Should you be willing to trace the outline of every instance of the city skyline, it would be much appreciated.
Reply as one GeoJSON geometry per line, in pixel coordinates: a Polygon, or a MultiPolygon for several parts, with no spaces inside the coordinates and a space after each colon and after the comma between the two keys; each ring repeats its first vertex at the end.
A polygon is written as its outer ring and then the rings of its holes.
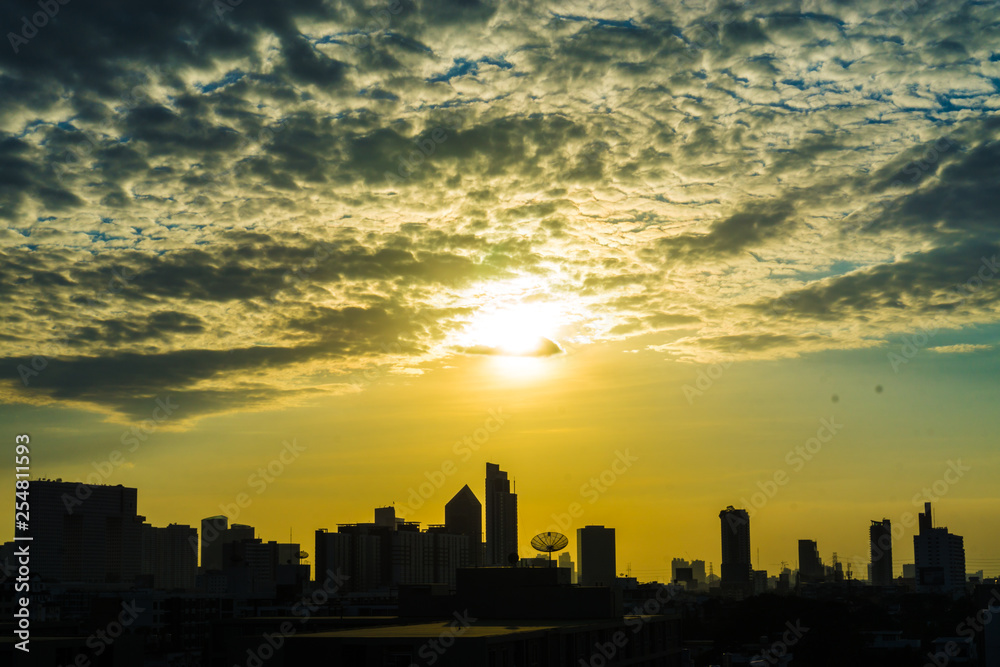
{"type": "MultiPolygon", "coordinates": [[[[753,571],[762,569],[772,578],[780,574],[784,566],[801,573],[799,582],[816,583],[826,579],[825,569],[830,567],[824,554],[833,553],[834,562],[850,565],[853,569],[852,579],[875,585],[887,585],[886,581],[871,575],[888,552],[892,582],[905,576],[904,567],[916,567],[915,576],[920,579],[920,565],[917,553],[920,535],[929,536],[936,532],[948,537],[926,539],[946,540],[946,546],[932,548],[946,552],[952,548],[947,540],[954,539],[945,527],[933,529],[932,503],[926,502],[917,517],[918,529],[912,537],[901,531],[894,536],[889,520],[870,521],[868,541],[869,549],[864,561],[855,556],[845,557],[843,550],[839,559],[836,547],[820,552],[818,540],[797,538],[795,548],[787,548],[796,555],[780,562],[780,567],[762,568],[756,564],[754,555],[759,547],[758,538],[753,538],[748,512],[743,508],[728,507],[719,513],[723,534],[719,549],[719,558],[685,559],[667,555],[672,562],[665,570],[667,582],[675,579],[677,561],[688,560],[710,570],[717,566],[715,575],[725,591],[725,553],[731,553],[734,559],[732,573],[734,583],[739,572],[746,571],[745,584],[747,588],[739,596],[751,595],[753,571]],[[888,543],[879,539],[884,534],[888,536],[888,543]],[[726,552],[727,538],[732,544],[726,552]],[[894,552],[897,560],[891,560],[894,552]]],[[[223,547],[231,541],[256,538],[259,543],[263,538],[263,532],[256,525],[233,521],[224,514],[211,516],[189,524],[174,520],[155,528],[145,515],[138,515],[145,523],[135,526],[137,536],[140,528],[156,531],[191,530],[192,534],[185,533],[183,540],[194,553],[199,571],[221,567],[223,547]],[[205,565],[207,554],[213,554],[205,565]]],[[[488,566],[485,532],[474,552],[475,517],[469,511],[478,504],[480,510],[479,521],[484,521],[484,505],[466,483],[459,491],[440,508],[445,521],[426,522],[422,532],[442,532],[442,528],[450,528],[450,533],[470,536],[469,566],[477,566],[476,553],[483,554],[483,565],[488,566]],[[447,521],[449,505],[454,508],[452,523],[447,521]]],[[[43,504],[40,514],[46,535],[63,524],[51,519],[64,510],[72,515],[74,509],[93,495],[86,490],[91,486],[81,482],[57,481],[62,495],[58,503],[43,504]]],[[[605,530],[605,526],[585,525],[565,534],[570,541],[564,556],[577,553],[574,574],[580,570],[580,534],[585,528],[595,532],[605,530]]],[[[614,526],[608,526],[612,546],[611,564],[619,563],[615,576],[625,576],[620,564],[628,562],[631,569],[630,555],[617,546],[614,526]]],[[[397,522],[407,522],[406,517],[396,517],[395,505],[375,506],[375,524],[393,525],[397,522]],[[391,510],[391,519],[379,519],[380,515],[391,510]]],[[[1000,567],[991,566],[981,567],[966,565],[962,537],[957,537],[963,555],[961,563],[962,572],[973,575],[978,568],[988,578],[999,576],[1000,567]]],[[[327,532],[330,527],[357,525],[362,523],[332,519],[321,525],[317,525],[308,534],[327,532]]],[[[528,545],[533,534],[519,541],[519,555],[521,559],[537,557],[540,553],[528,545]]],[[[94,488],[119,493],[139,490],[118,486],[95,484],[94,488]]],[[[487,464],[486,476],[487,482],[500,471],[498,464],[487,464]]],[[[123,503],[138,513],[137,493],[123,503]]],[[[314,560],[307,555],[301,561],[312,566],[314,560]]],[[[658,579],[639,575],[638,580],[645,581],[658,579]]],[[[931,546],[920,546],[926,554],[931,552],[931,546]]],[[[413,530],[419,530],[421,522],[413,522],[413,530]]],[[[948,585],[955,586],[954,581],[949,573],[948,585]]],[[[51,566],[43,565],[41,569],[52,572],[51,566]]],[[[140,557],[138,551],[135,556],[137,568],[140,557]]],[[[137,545],[148,539],[145,533],[137,545]]],[[[35,480],[52,483],[56,480],[35,480]]],[[[695,580],[705,582],[703,571],[702,578],[695,580]]],[[[956,579],[964,582],[964,575],[956,579]]],[[[503,566],[510,563],[494,563],[503,566]]],[[[142,546],[144,555],[147,547],[142,546]]]]}
{"type": "MultiPolygon", "coordinates": [[[[964,545],[969,571],[1000,567],[1000,447],[1000,235],[998,202],[1000,47],[993,28],[1000,4],[814,0],[811,5],[636,0],[627,4],[466,0],[300,0],[282,3],[156,1],[145,10],[108,1],[13,0],[0,7],[0,316],[0,428],[32,440],[30,475],[140,488],[144,514],[158,527],[222,514],[278,539],[304,540],[332,517],[367,523],[371,507],[393,506],[405,520],[439,525],[444,504],[467,484],[487,508],[480,470],[497,461],[516,483],[518,553],[536,533],[614,526],[622,569],[648,580],[667,578],[674,557],[722,563],[716,518],[723,507],[744,508],[753,527],[751,573],[797,560],[799,539],[815,540],[823,563],[869,561],[872,520],[886,519],[908,550],[927,501],[964,545]]],[[[893,576],[906,564],[896,549],[893,576]]]]}

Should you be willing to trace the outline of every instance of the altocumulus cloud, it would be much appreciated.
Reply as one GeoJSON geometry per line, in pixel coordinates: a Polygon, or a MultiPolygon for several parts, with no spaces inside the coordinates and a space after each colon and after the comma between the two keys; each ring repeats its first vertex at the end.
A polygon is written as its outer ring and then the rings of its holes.
{"type": "MultiPolygon", "coordinates": [[[[484,299],[508,286],[530,284],[532,300],[574,303],[572,326],[594,340],[657,334],[656,348],[677,358],[776,357],[875,345],[919,323],[957,330],[997,320],[1000,280],[985,280],[974,291],[956,291],[1000,252],[996,186],[1000,161],[995,30],[998,3],[914,3],[896,8],[877,2],[750,3],[696,7],[680,2],[591,3],[435,1],[238,3],[221,12],[213,2],[95,2],[66,4],[24,44],[0,47],[0,200],[1,395],[4,401],[69,402],[126,418],[142,416],[150,397],[170,391],[194,416],[357,389],[356,372],[379,365],[403,371],[456,352],[454,340],[484,299]],[[37,356],[49,362],[26,388],[15,369],[37,356]]],[[[0,6],[2,32],[19,35],[38,3],[17,1],[0,6]]]]}

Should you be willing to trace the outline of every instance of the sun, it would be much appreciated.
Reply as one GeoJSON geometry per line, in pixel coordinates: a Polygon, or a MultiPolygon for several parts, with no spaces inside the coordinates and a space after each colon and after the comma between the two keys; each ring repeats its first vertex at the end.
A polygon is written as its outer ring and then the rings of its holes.
{"type": "Polygon", "coordinates": [[[486,353],[514,356],[535,356],[549,354],[559,327],[559,310],[551,304],[535,303],[517,303],[479,310],[463,333],[462,340],[465,347],[486,353]]]}

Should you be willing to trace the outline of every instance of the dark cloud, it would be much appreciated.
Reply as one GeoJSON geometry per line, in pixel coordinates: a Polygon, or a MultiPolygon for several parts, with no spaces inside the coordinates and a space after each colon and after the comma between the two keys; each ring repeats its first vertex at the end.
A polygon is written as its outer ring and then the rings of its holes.
{"type": "MultiPolygon", "coordinates": [[[[300,0],[238,3],[101,0],[66,4],[24,44],[0,50],[0,219],[0,290],[5,368],[38,354],[52,362],[26,393],[14,377],[14,400],[55,397],[138,417],[157,393],[175,392],[198,414],[267,403],[267,395],[306,395],[323,387],[290,390],[272,377],[278,369],[322,367],[334,375],[391,358],[418,359],[455,352],[455,335],[480,310],[504,302],[565,304],[577,327],[598,339],[694,330],[676,349],[766,355],[872,344],[916,317],[936,318],[957,328],[996,317],[996,280],[960,297],[957,291],[997,249],[998,133],[989,31],[997,3],[926,5],[919,14],[871,3],[826,2],[805,13],[795,4],[728,3],[707,9],[680,2],[574,7],[542,2],[300,0]]],[[[0,24],[17,33],[38,2],[17,0],[0,6],[0,24]]],[[[501,350],[479,347],[464,352],[495,355],[501,350]]],[[[549,340],[538,354],[561,351],[549,340]]]]}
{"type": "Polygon", "coordinates": [[[483,345],[477,345],[460,348],[460,351],[466,354],[480,355],[501,356],[540,357],[550,356],[563,353],[563,349],[555,342],[545,337],[540,337],[537,342],[537,345],[531,349],[523,351],[513,351],[507,350],[502,347],[483,345]]]}

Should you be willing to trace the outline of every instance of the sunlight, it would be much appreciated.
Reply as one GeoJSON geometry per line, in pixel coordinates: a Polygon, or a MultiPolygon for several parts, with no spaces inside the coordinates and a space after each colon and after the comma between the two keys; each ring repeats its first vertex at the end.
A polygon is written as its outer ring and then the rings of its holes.
{"type": "Polygon", "coordinates": [[[542,350],[544,339],[554,340],[560,325],[558,308],[552,304],[532,303],[519,303],[484,309],[476,314],[462,335],[462,344],[466,347],[477,347],[493,349],[499,354],[514,356],[534,356],[542,350]]]}

